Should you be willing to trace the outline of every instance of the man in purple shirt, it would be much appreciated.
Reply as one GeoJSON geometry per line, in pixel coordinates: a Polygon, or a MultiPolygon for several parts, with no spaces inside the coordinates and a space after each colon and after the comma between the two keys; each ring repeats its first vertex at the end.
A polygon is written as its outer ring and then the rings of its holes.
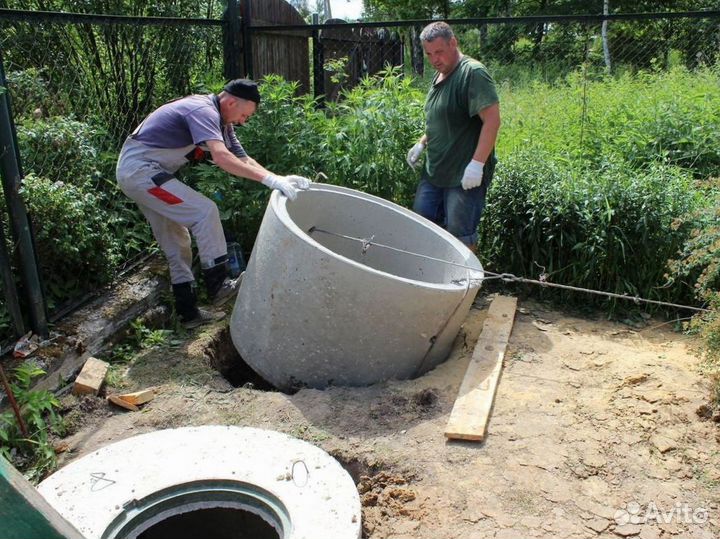
{"type": "Polygon", "coordinates": [[[176,310],[184,326],[190,328],[222,318],[225,314],[198,308],[192,269],[191,233],[195,238],[208,295],[216,306],[226,302],[236,291],[240,281],[228,279],[227,247],[217,207],[214,202],[179,180],[174,174],[184,165],[204,157],[207,151],[214,164],[232,175],[260,182],[294,201],[299,191],[309,188],[310,181],[300,176],[277,176],[249,157],[236,137],[233,126],[238,124],[243,125],[255,112],[261,99],[256,83],[246,79],[237,79],[228,83],[219,95],[193,95],[167,103],[150,114],[125,141],[117,165],[117,177],[121,190],[136,203],[151,225],[154,236],[168,260],[176,310]]]}

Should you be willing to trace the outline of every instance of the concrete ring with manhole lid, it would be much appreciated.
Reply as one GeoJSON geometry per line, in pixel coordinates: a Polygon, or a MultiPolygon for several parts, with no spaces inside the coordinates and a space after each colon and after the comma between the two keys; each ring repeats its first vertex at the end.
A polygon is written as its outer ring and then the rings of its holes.
{"type": "Polygon", "coordinates": [[[104,447],[65,466],[40,483],[38,490],[54,508],[88,539],[153,539],[183,537],[200,537],[208,539],[358,539],[361,534],[361,510],[359,496],[352,479],[336,460],[320,449],[308,443],[277,432],[246,427],[203,426],[164,430],[136,436],[104,447]]]}
{"type": "Polygon", "coordinates": [[[407,379],[422,375],[446,359],[484,277],[481,263],[465,245],[439,226],[392,202],[344,187],[315,183],[291,202],[276,190],[271,196],[235,304],[230,324],[232,341],[245,362],[270,383],[283,390],[307,386],[321,389],[330,385],[363,386],[391,379],[407,379]]]}

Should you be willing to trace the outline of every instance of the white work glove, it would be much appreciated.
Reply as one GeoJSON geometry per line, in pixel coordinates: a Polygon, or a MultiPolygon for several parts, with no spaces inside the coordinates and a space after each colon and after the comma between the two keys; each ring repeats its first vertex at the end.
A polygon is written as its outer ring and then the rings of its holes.
{"type": "Polygon", "coordinates": [[[291,201],[295,200],[297,197],[297,188],[288,178],[281,176],[277,176],[269,173],[261,182],[263,184],[272,189],[277,189],[291,201]]]}
{"type": "Polygon", "coordinates": [[[309,189],[311,182],[308,178],[296,175],[288,175],[286,177],[290,183],[294,185],[297,189],[304,190],[309,189]]]}
{"type": "Polygon", "coordinates": [[[478,187],[482,184],[484,163],[472,159],[465,169],[461,183],[463,189],[466,190],[472,189],[478,187]]]}
{"type": "Polygon", "coordinates": [[[418,142],[409,150],[406,159],[406,161],[411,168],[415,169],[420,156],[425,148],[425,144],[421,142],[418,142]]]}

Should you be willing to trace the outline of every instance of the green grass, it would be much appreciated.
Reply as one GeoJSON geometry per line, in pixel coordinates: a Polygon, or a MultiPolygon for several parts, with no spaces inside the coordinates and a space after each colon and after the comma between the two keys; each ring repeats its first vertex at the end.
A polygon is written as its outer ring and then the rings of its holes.
{"type": "Polygon", "coordinates": [[[720,69],[716,67],[691,72],[683,68],[675,68],[667,72],[625,74],[615,78],[603,77],[596,80],[580,71],[571,74],[559,84],[553,85],[538,81],[515,88],[508,81],[500,85],[503,122],[498,148],[501,158],[522,149],[533,148],[541,149],[555,159],[570,159],[591,168],[601,167],[608,162],[619,162],[633,169],[657,161],[684,167],[700,178],[720,175],[720,153],[716,150],[720,145],[720,69]]]}

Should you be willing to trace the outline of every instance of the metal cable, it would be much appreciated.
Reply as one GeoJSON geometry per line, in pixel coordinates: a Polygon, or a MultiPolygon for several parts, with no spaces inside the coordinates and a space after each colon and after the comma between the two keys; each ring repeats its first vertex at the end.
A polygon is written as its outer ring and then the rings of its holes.
{"type": "MultiPolygon", "coordinates": [[[[573,291],[582,292],[618,299],[630,300],[637,304],[644,303],[702,312],[711,312],[711,309],[642,298],[638,296],[632,296],[597,290],[554,283],[544,280],[536,280],[516,276],[510,273],[494,273],[483,269],[484,275],[481,280],[500,279],[506,283],[516,282],[573,291]]],[[[382,244],[373,240],[374,236],[367,238],[359,238],[325,230],[313,226],[307,231],[309,235],[318,232],[361,243],[363,255],[372,245],[405,254],[471,270],[477,273],[478,269],[465,264],[453,262],[438,258],[382,244]]]]}

